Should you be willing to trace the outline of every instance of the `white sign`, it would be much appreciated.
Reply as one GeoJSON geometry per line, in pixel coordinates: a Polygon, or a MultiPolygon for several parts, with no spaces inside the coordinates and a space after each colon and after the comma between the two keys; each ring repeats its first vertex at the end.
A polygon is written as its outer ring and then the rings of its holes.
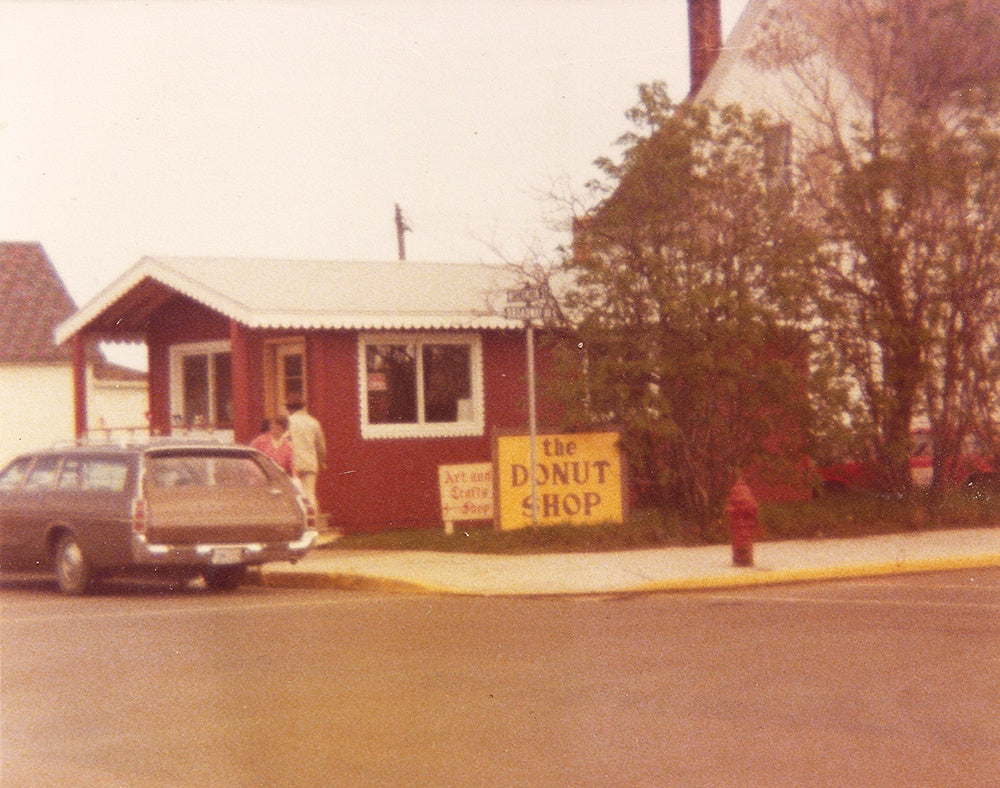
{"type": "Polygon", "coordinates": [[[518,288],[512,289],[507,291],[507,299],[508,303],[539,303],[548,301],[548,287],[544,284],[532,284],[528,283],[518,288]]]}
{"type": "Polygon", "coordinates": [[[494,496],[493,467],[491,463],[476,463],[474,464],[450,465],[439,466],[439,482],[441,498],[442,515],[446,531],[451,534],[454,522],[466,520],[491,520],[494,516],[494,496]]]}
{"type": "Polygon", "coordinates": [[[554,311],[548,305],[541,303],[510,304],[504,308],[504,314],[505,318],[513,320],[536,321],[548,319],[554,316],[554,311]]]}

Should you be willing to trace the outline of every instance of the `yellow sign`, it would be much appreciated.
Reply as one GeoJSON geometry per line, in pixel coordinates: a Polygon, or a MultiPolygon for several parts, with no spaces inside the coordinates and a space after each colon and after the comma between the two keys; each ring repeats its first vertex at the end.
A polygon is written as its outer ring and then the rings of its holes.
{"type": "MultiPolygon", "coordinates": [[[[536,436],[536,485],[538,521],[539,525],[621,523],[624,517],[622,472],[619,434],[614,432],[536,436]]],[[[530,455],[530,437],[523,435],[497,437],[496,454],[498,525],[503,530],[520,528],[532,525],[532,483],[529,475],[530,455]]]]}
{"type": "Polygon", "coordinates": [[[491,463],[477,463],[473,464],[451,465],[439,466],[439,482],[442,511],[442,519],[450,532],[452,522],[467,520],[492,520],[494,516],[494,494],[493,469],[491,463]]]}

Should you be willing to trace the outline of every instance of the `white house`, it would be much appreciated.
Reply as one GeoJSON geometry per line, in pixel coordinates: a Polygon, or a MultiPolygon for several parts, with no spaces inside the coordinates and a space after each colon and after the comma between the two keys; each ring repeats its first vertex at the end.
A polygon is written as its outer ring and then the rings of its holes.
{"type": "MultiPolygon", "coordinates": [[[[76,311],[76,307],[40,244],[33,242],[0,242],[0,463],[4,463],[20,451],[74,438],[73,355],[71,347],[55,345],[52,332],[55,326],[76,311]]],[[[88,430],[99,432],[146,427],[147,391],[146,374],[108,363],[96,349],[88,355],[86,367],[87,386],[92,406],[88,420],[88,430]]]]}

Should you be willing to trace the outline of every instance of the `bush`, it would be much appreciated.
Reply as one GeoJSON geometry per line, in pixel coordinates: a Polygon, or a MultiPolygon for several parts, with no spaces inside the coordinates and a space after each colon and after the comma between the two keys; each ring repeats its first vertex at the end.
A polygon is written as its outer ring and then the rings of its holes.
{"type": "Polygon", "coordinates": [[[440,528],[388,530],[372,534],[351,534],[330,544],[334,549],[380,549],[509,554],[602,551],[645,548],[657,546],[686,544],[685,535],[694,532],[677,514],[648,509],[633,513],[624,525],[611,524],[588,526],[550,526],[503,531],[487,526],[456,527],[455,532],[449,536],[440,528]]]}
{"type": "Polygon", "coordinates": [[[834,538],[854,537],[917,530],[924,520],[921,507],[915,500],[896,500],[862,492],[842,492],[802,502],[761,506],[761,519],[767,539],[834,538]]]}
{"type": "MultiPolygon", "coordinates": [[[[776,540],[855,537],[924,530],[930,528],[958,528],[1000,525],[1000,489],[961,488],[936,499],[921,490],[904,499],[893,499],[862,492],[844,492],[797,503],[763,504],[760,508],[761,540],[776,540]]],[[[330,544],[331,549],[372,549],[511,554],[606,551],[694,545],[691,534],[697,533],[690,520],[679,513],[654,509],[633,510],[624,525],[556,526],[498,531],[489,526],[457,527],[454,534],[446,535],[441,527],[389,530],[377,533],[348,535],[330,544]]],[[[710,543],[728,543],[729,535],[725,522],[719,521],[709,529],[710,543]]]]}

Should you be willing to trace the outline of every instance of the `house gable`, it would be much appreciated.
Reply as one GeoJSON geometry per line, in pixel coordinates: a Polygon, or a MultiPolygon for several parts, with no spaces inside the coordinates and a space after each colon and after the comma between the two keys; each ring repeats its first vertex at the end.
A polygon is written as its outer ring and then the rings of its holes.
{"type": "MultiPolygon", "coordinates": [[[[0,247],[0,424],[0,464],[19,451],[72,438],[78,425],[74,425],[74,349],[71,343],[57,344],[54,338],[54,328],[74,313],[75,305],[41,245],[36,242],[1,242],[0,247]]],[[[89,391],[93,406],[87,427],[108,430],[124,427],[143,428],[146,408],[146,374],[108,363],[97,346],[87,348],[79,360],[87,366],[79,372],[79,384],[89,391]]]]}

